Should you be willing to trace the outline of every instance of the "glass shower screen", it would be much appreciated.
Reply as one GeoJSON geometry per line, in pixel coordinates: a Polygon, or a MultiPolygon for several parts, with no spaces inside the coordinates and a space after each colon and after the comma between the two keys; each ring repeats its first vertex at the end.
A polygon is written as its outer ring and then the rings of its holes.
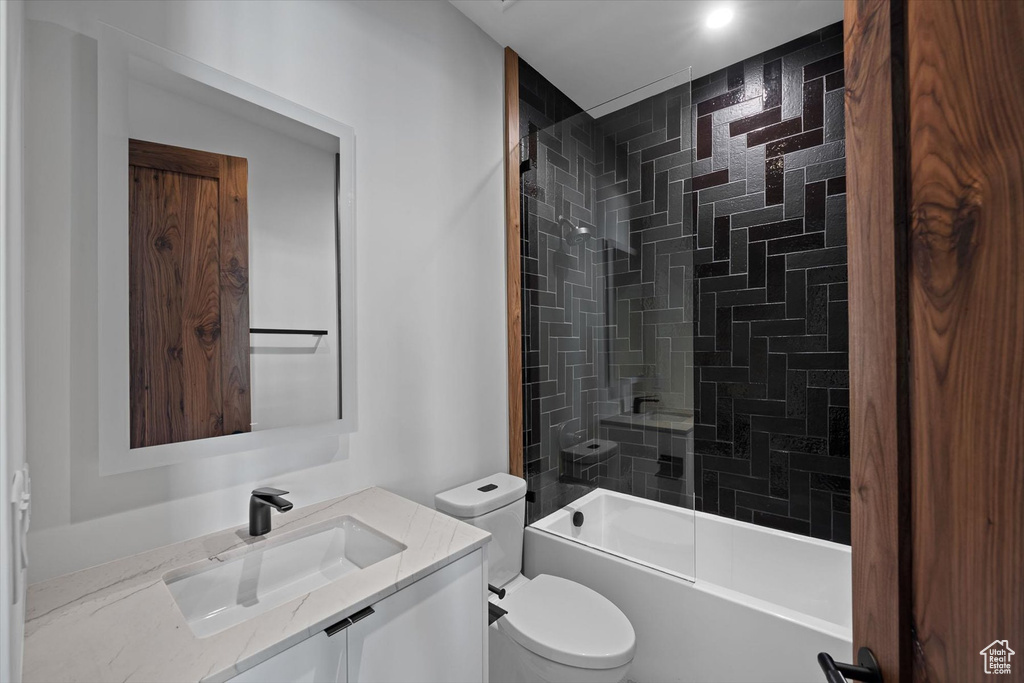
{"type": "Polygon", "coordinates": [[[520,94],[524,427],[524,468],[531,494],[527,522],[533,522],[590,494],[587,501],[608,493],[607,510],[665,528],[656,541],[671,571],[690,577],[694,576],[693,355],[695,215],[691,182],[696,143],[688,70],[584,112],[525,64],[520,64],[520,94]]]}

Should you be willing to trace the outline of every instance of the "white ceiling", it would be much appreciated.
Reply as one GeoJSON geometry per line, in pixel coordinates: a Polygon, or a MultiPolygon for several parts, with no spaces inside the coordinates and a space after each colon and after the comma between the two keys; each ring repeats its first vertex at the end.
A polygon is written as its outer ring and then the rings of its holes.
{"type": "MultiPolygon", "coordinates": [[[[503,0],[449,0],[457,8],[503,46],[511,47],[526,61],[584,109],[590,109],[691,66],[695,79],[843,19],[842,0],[503,0]],[[734,10],[734,20],[722,29],[708,29],[704,23],[711,10],[725,6],[734,10]]],[[[687,80],[685,72],[591,112],[597,117],[687,80]]]]}

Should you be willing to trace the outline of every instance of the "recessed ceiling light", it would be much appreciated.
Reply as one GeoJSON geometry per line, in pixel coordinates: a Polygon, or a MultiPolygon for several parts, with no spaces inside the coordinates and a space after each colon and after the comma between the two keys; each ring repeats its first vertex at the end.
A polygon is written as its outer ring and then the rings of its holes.
{"type": "Polygon", "coordinates": [[[733,11],[728,8],[720,8],[711,12],[708,16],[706,22],[707,27],[714,29],[723,27],[731,21],[733,17],[733,11]]]}

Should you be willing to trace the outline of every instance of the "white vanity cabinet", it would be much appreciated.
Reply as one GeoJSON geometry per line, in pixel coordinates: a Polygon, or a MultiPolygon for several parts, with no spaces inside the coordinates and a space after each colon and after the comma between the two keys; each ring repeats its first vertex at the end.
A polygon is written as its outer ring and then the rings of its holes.
{"type": "Polygon", "coordinates": [[[381,600],[368,609],[351,615],[354,621],[330,636],[323,631],[232,678],[230,683],[321,683],[475,682],[486,681],[487,591],[482,548],[381,600]]]}
{"type": "Polygon", "coordinates": [[[315,635],[230,679],[230,683],[348,683],[346,638],[343,631],[330,638],[322,631],[315,635]]]}

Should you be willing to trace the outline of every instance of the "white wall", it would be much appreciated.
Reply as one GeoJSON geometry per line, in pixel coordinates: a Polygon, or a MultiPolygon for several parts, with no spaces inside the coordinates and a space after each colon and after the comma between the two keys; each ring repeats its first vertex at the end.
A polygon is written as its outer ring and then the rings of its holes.
{"type": "Polygon", "coordinates": [[[78,65],[95,55],[95,45],[48,25],[31,24],[27,107],[40,120],[26,131],[27,271],[31,280],[26,296],[28,452],[35,476],[30,578],[34,581],[246,521],[248,490],[261,483],[288,489],[297,507],[376,483],[427,505],[436,491],[507,467],[505,372],[502,138],[502,63],[501,48],[446,2],[377,3],[321,2],[120,2],[74,0],[28,2],[27,17],[95,36],[100,20],[207,64],[354,127],[357,138],[357,292],[360,431],[349,436],[321,438],[278,448],[99,478],[95,426],[96,349],[95,338],[95,235],[81,228],[81,217],[96,209],[87,161],[75,153],[72,140],[95,123],[95,110],[33,111],[33,101],[96,86],[78,65]],[[31,43],[43,33],[62,47],[35,55],[31,43]],[[56,178],[42,175],[43,167],[64,169],[56,178]]]}
{"type": "Polygon", "coordinates": [[[338,138],[325,134],[293,135],[287,132],[303,125],[214,90],[153,64],[159,78],[130,77],[128,84],[129,134],[132,138],[247,158],[248,182],[249,307],[251,327],[325,329],[329,333],[323,337],[257,334],[250,337],[251,414],[253,431],[293,425],[314,424],[338,418],[339,393],[338,312],[336,271],[335,230],[338,138]],[[185,89],[170,84],[183,81],[193,87],[185,89]],[[244,116],[257,110],[263,123],[255,123],[256,116],[244,116]]]}

